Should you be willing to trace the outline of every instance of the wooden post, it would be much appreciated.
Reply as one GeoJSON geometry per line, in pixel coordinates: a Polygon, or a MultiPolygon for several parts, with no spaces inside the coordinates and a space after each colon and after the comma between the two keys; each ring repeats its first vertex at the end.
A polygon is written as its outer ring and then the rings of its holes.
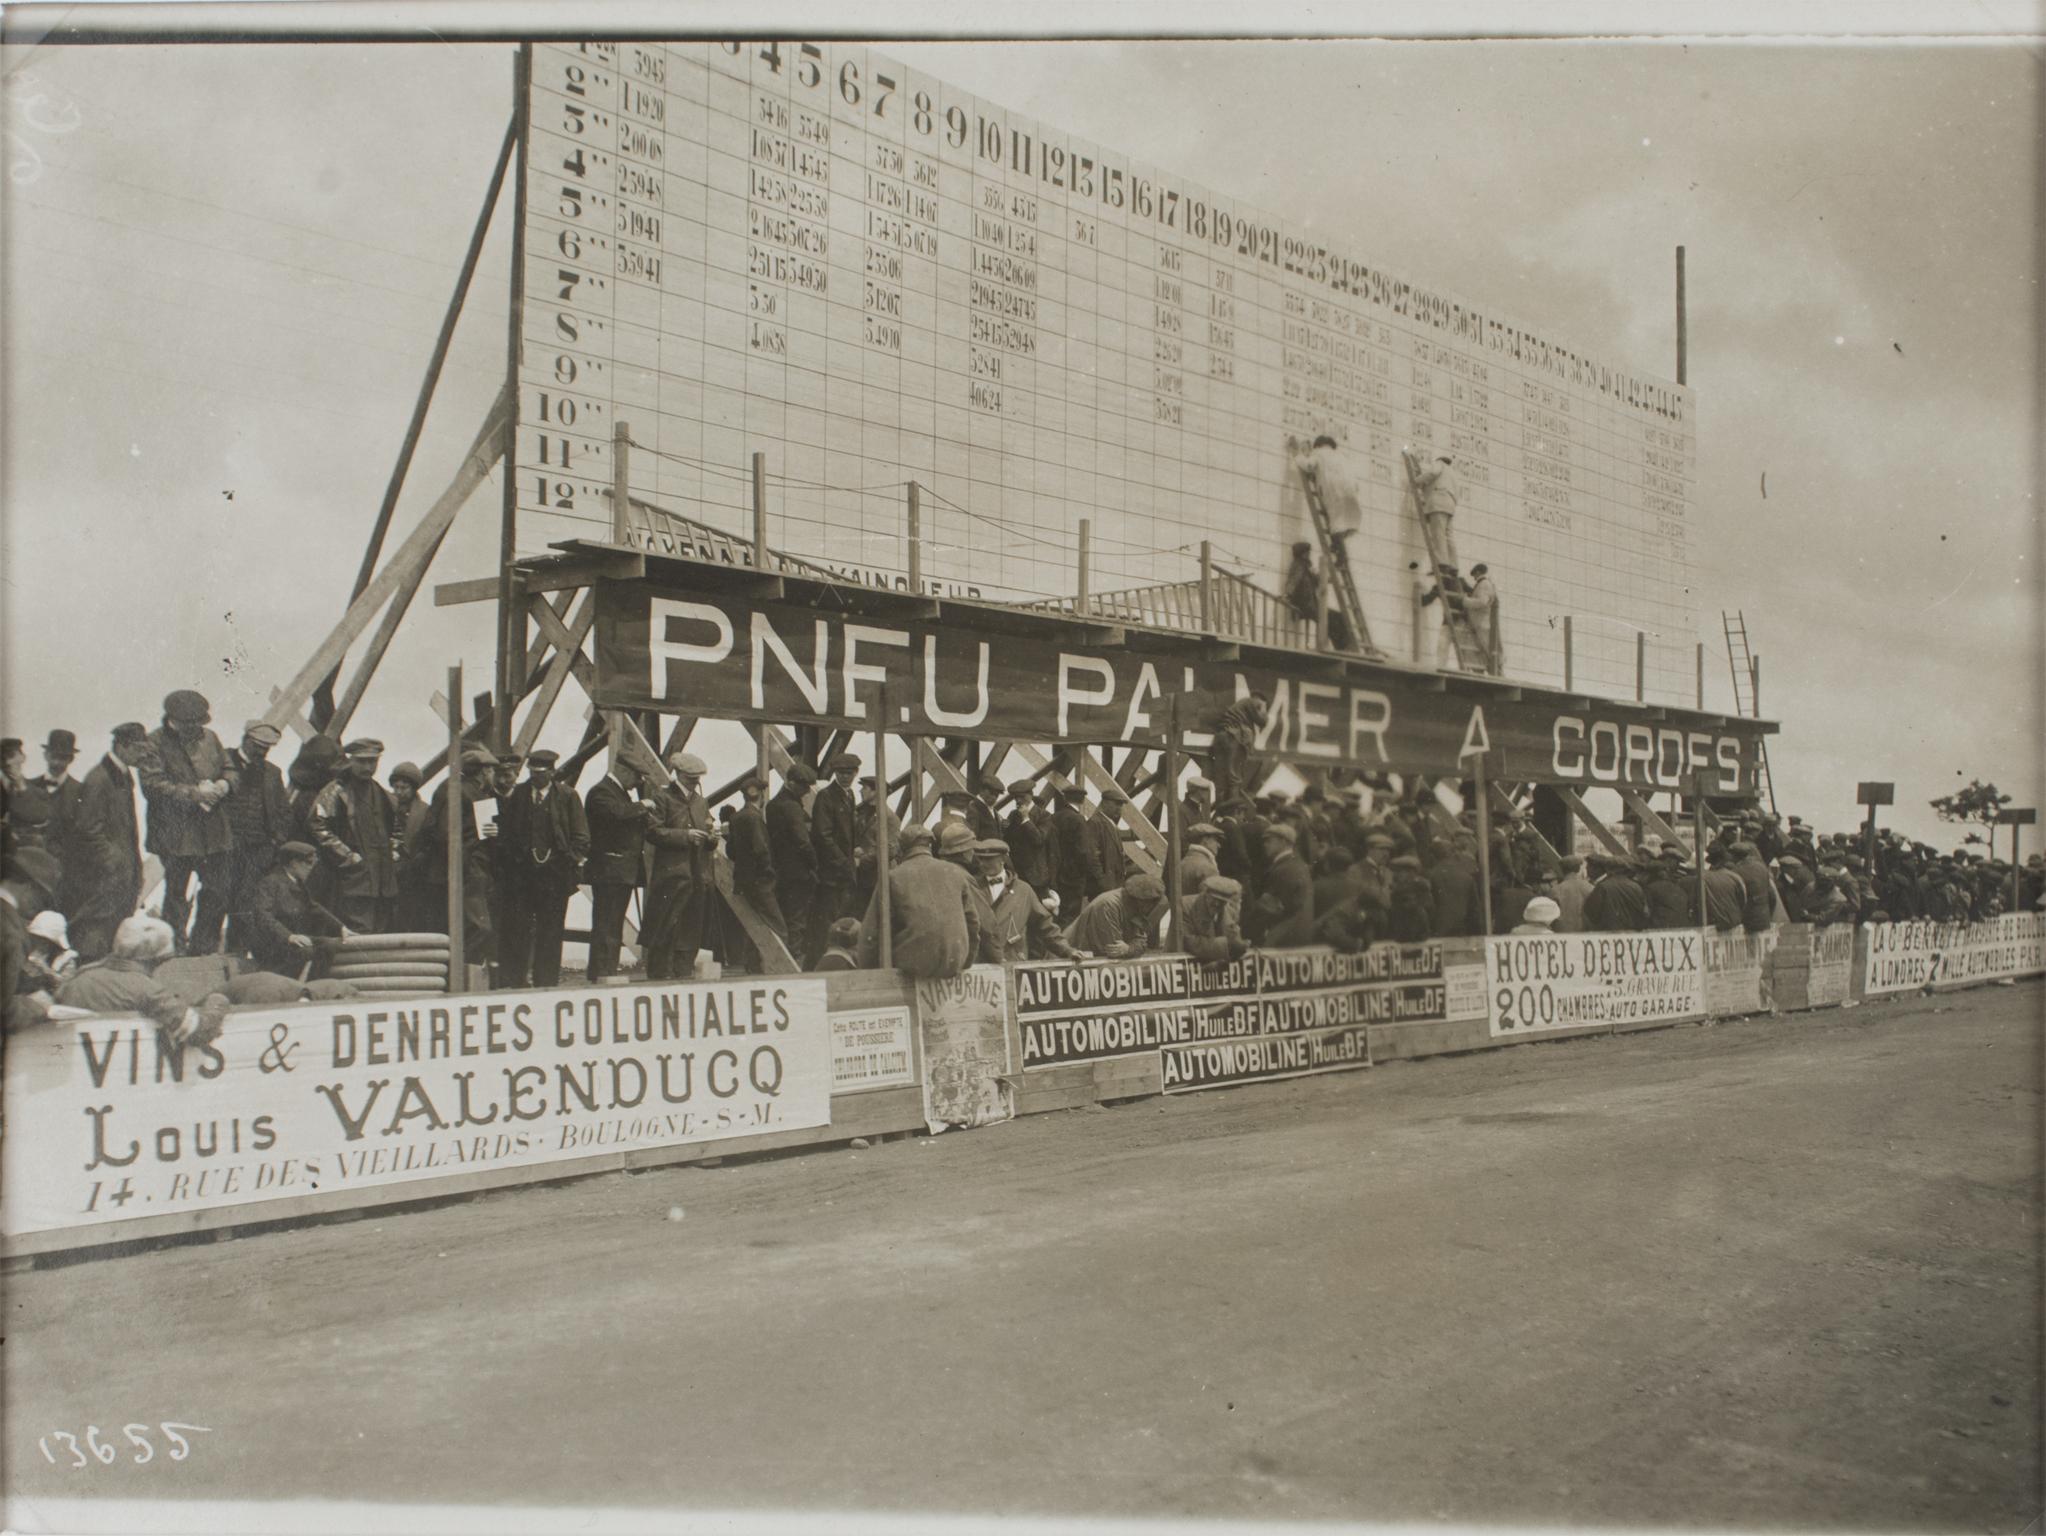
{"type": "Polygon", "coordinates": [[[751,457],[751,483],[755,569],[764,572],[770,569],[765,463],[764,452],[755,451],[751,457]]]}
{"type": "Polygon", "coordinates": [[[463,731],[461,716],[463,690],[462,667],[458,664],[449,669],[447,685],[449,735],[446,810],[449,965],[449,992],[465,992],[468,988],[465,948],[464,904],[464,813],[462,765],[463,731]]]}
{"type": "Polygon", "coordinates": [[[1475,753],[1475,789],[1477,800],[1477,833],[1481,895],[1482,933],[1489,938],[1493,932],[1490,883],[1490,822],[1489,791],[1486,766],[1486,753],[1475,753]]]}
{"type": "Polygon", "coordinates": [[[621,419],[614,421],[612,448],[613,453],[612,476],[612,542],[622,546],[631,543],[631,525],[629,478],[630,432],[629,423],[621,419]]]}
{"type": "MultiPolygon", "coordinates": [[[[512,723],[514,652],[522,652],[525,642],[525,612],[514,589],[512,566],[517,552],[517,476],[511,471],[517,457],[511,433],[507,432],[499,547],[496,665],[494,675],[494,732],[500,750],[509,749],[512,723]]],[[[516,424],[522,344],[524,241],[527,207],[527,107],[532,71],[532,45],[524,42],[517,51],[514,71],[513,130],[518,149],[511,172],[515,203],[510,261],[510,298],[507,321],[506,394],[513,404],[512,419],[516,424]]]]}
{"type": "Polygon", "coordinates": [[[1084,618],[1089,612],[1089,575],[1091,544],[1091,528],[1089,519],[1081,518],[1079,522],[1078,532],[1079,536],[1077,574],[1077,613],[1084,618]]]}
{"type": "Polygon", "coordinates": [[[1563,619],[1564,679],[1563,687],[1566,692],[1571,691],[1574,685],[1573,618],[1566,614],[1563,619]]]}
{"type": "Polygon", "coordinates": [[[1213,576],[1212,545],[1207,539],[1200,542],[1199,608],[1200,626],[1204,634],[1214,630],[1213,576]]]}
{"type": "Polygon", "coordinates": [[[1699,641],[1696,646],[1696,709],[1703,711],[1705,703],[1705,644],[1699,641]]]}
{"type": "Polygon", "coordinates": [[[1698,920],[1701,926],[1707,924],[1706,889],[1706,848],[1704,822],[1705,800],[1708,782],[1716,789],[1716,772],[1709,776],[1703,772],[1695,771],[1684,776],[1684,783],[1690,802],[1698,920]]]}
{"type": "Polygon", "coordinates": [[[877,937],[880,965],[883,970],[892,969],[892,918],[889,882],[890,866],[888,788],[889,781],[886,762],[885,741],[887,723],[888,689],[884,681],[877,690],[877,713],[874,734],[874,769],[876,778],[878,807],[875,823],[876,849],[876,919],[879,929],[877,937]]]}
{"type": "Polygon", "coordinates": [[[1761,672],[1759,655],[1753,655],[1751,659],[1751,691],[1752,713],[1754,718],[1761,719],[1760,696],[1760,682],[1761,672]]]}
{"type": "Polygon", "coordinates": [[[1645,702],[1646,630],[1637,630],[1636,661],[1636,703],[1645,702]]]}
{"type": "Polygon", "coordinates": [[[1877,807],[1871,802],[1866,809],[1864,829],[1864,856],[1868,863],[1872,878],[1876,869],[1877,807]]]}
{"type": "Polygon", "coordinates": [[[1167,848],[1165,881],[1172,949],[1184,952],[1186,947],[1182,926],[1181,863],[1182,851],[1182,807],[1178,788],[1180,773],[1180,717],[1182,693],[1173,693],[1168,703],[1168,732],[1165,750],[1165,791],[1162,797],[1167,826],[1167,848]]]}
{"type": "Polygon", "coordinates": [[[1676,250],[1676,382],[1680,385],[1687,383],[1687,323],[1686,298],[1685,246],[1679,245],[1676,250]]]}
{"type": "Polygon", "coordinates": [[[2009,910],[2014,913],[2021,911],[2020,902],[2021,885],[2020,824],[2014,821],[2011,828],[2012,834],[2012,861],[2011,892],[2009,910]]]}
{"type": "Polygon", "coordinates": [[[907,571],[911,594],[921,595],[923,591],[921,564],[921,525],[920,486],[912,479],[908,483],[907,526],[907,571]]]}
{"type": "MultiPolygon", "coordinates": [[[[491,181],[419,391],[410,420],[351,593],[351,602],[362,593],[373,577],[444,363],[494,212],[511,158],[518,143],[522,108],[516,105],[513,120],[508,126],[491,181]]],[[[331,715],[331,693],[340,671],[339,661],[315,691],[331,715]]],[[[337,733],[345,730],[346,720],[334,725],[330,719],[317,721],[324,728],[331,726],[337,733]]],[[[399,616],[410,600],[409,592],[397,602],[399,616]]]]}

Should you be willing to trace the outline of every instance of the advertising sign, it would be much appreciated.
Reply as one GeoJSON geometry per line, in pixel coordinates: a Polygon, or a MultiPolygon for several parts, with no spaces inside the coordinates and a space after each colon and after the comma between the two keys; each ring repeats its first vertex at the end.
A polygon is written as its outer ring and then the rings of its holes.
{"type": "Polygon", "coordinates": [[[1813,1008],[1837,1007],[1846,1002],[1849,996],[1856,930],[1854,925],[1842,923],[1809,929],[1809,968],[1806,980],[1806,1005],[1813,1008]]]}
{"type": "Polygon", "coordinates": [[[1486,942],[1489,1028],[1494,1038],[1697,1016],[1705,1011],[1702,931],[1682,929],[1636,934],[1491,936],[1486,942]]]}
{"type": "Polygon", "coordinates": [[[951,1127],[978,1127],[1012,1119],[1016,1111],[1007,1023],[1008,991],[1003,966],[976,965],[954,978],[918,978],[916,1004],[923,1050],[925,1118],[933,1135],[951,1127]]]}
{"type": "Polygon", "coordinates": [[[1772,1010],[1774,1001],[1770,979],[1772,958],[1778,942],[1778,932],[1774,928],[1757,933],[1701,931],[1705,969],[1704,993],[1705,1011],[1719,1017],[1772,1010]]]}
{"type": "Polygon", "coordinates": [[[964,734],[1036,742],[1113,742],[1162,747],[1168,728],[1167,695],[1187,694],[1181,745],[1198,753],[1213,743],[1202,729],[1228,704],[1257,691],[1272,705],[1256,751],[1300,764],[1449,771],[1459,767],[1470,740],[1489,741],[1493,774],[1520,781],[1674,789],[1699,766],[1716,766],[1732,794],[1754,788],[1758,738],[1753,727],[1644,721],[1617,707],[1576,699],[1473,701],[1420,687],[1409,677],[1387,673],[1382,685],[1342,682],[1225,662],[1180,663],[1118,646],[1079,646],[1051,637],[975,628],[965,608],[940,620],[895,622],[719,593],[654,591],[642,582],[598,582],[595,700],[604,708],[688,710],[723,717],[873,730],[884,683],[895,718],[885,723],[906,735],[964,734]]]}
{"type": "Polygon", "coordinates": [[[2037,973],[2046,966],[2046,913],[2011,913],[1974,925],[1919,921],[1870,925],[1864,980],[1864,995],[1873,996],[1923,989],[1949,987],[2037,973]]]}
{"type": "Polygon", "coordinates": [[[230,1206],[310,1194],[829,1124],[832,1060],[823,981],[767,979],[323,1004],[231,1013],[221,1036],[205,1046],[171,1047],[150,1023],[110,1017],[16,1033],[7,1043],[5,1231],[17,1233],[230,1206]]]}
{"type": "Polygon", "coordinates": [[[916,1080],[913,1066],[911,1010],[903,1006],[831,1014],[830,1018],[833,1069],[832,1090],[834,1094],[913,1084],[916,1080]]]}

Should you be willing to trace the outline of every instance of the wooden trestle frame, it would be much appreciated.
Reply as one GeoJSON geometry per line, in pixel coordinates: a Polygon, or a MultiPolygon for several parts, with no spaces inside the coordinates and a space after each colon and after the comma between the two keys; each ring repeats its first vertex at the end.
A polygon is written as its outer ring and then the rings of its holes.
{"type": "MultiPolygon", "coordinates": [[[[748,591],[764,598],[782,592],[782,573],[839,581],[827,566],[769,548],[764,454],[753,454],[753,537],[740,537],[654,505],[628,492],[629,426],[615,424],[610,542],[569,541],[551,558],[512,560],[512,494],[505,492],[499,573],[436,587],[435,606],[490,601],[498,605],[496,687],[472,700],[471,722],[461,727],[464,700],[436,693],[431,703],[450,728],[450,743],[421,766],[429,789],[459,743],[483,742],[504,753],[529,754],[571,680],[589,701],[582,744],[558,768],[571,788],[599,751],[636,761],[660,782],[668,776],[663,759],[687,743],[698,720],[676,713],[664,733],[659,715],[598,708],[595,664],[585,650],[595,619],[597,577],[637,574],[648,554],[682,553],[756,573],[748,591]]],[[[510,125],[349,603],[340,621],[287,684],[272,690],[266,722],[304,737],[345,732],[456,517],[498,464],[510,461],[517,385],[516,324],[512,328],[506,380],[451,481],[397,548],[378,559],[508,169],[515,187],[523,185],[522,103],[510,125]],[[349,653],[366,632],[369,636],[338,699],[331,694],[349,653]]],[[[1115,789],[1129,798],[1122,813],[1126,857],[1139,870],[1162,874],[1169,857],[1167,803],[1177,803],[1180,754],[1142,747],[1048,747],[1030,742],[911,739],[907,769],[884,786],[899,818],[923,819],[936,796],[1017,759],[1033,787],[1115,789]]],[[[1077,594],[1015,605],[1065,617],[1097,642],[1121,644],[1126,623],[1182,630],[1211,657],[1227,659],[1240,641],[1327,652],[1327,636],[1292,617],[1277,597],[1217,565],[1203,543],[1198,578],[1130,592],[1088,593],[1088,523],[1081,521],[1077,594]]],[[[815,766],[850,743],[853,733],[749,723],[761,775],[801,759],[815,766]]],[[[789,950],[734,888],[729,862],[718,855],[717,886],[771,974],[797,969],[789,950]]],[[[1479,759],[1477,812],[1482,847],[1494,812],[1519,806],[1532,787],[1486,781],[1479,759]]],[[[919,486],[907,487],[910,590],[922,593],[919,486]]],[[[1623,840],[1597,820],[1574,790],[1558,789],[1563,801],[1606,847],[1623,852],[1623,840]]],[[[1621,791],[1640,825],[1673,839],[1675,831],[1636,790],[1621,791]]],[[[737,778],[711,791],[713,805],[737,792],[737,778]]],[[[1440,691],[1449,684],[1437,674],[1420,685],[1440,691]]],[[[1558,852],[1542,840],[1543,855],[1553,864],[1558,852]]]]}

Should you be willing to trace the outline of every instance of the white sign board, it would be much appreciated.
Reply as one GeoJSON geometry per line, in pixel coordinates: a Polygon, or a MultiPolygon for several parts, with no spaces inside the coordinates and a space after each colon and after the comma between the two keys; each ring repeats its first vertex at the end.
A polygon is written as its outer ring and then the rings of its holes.
{"type": "Polygon", "coordinates": [[[220,1038],[203,1047],[169,1048],[150,1023],[111,1017],[21,1031],[8,1039],[4,1231],[15,1234],[196,1210],[829,1124],[832,1061],[823,981],[765,979],[292,1006],[232,1013],[220,1038]]]}
{"type": "MultiPolygon", "coordinates": [[[[522,554],[567,537],[608,537],[614,424],[629,423],[633,495],[732,534],[751,531],[750,454],[766,453],[772,544],[869,581],[906,571],[906,482],[923,486],[922,568],[934,588],[1015,599],[1073,593],[1078,521],[1092,520],[1096,591],[1195,578],[1200,540],[1214,540],[1221,562],[1275,588],[1289,543],[1310,534],[1286,443],[1328,433],[1345,445],[1362,494],[1357,581],[1376,636],[1402,650],[1410,607],[1406,562],[1423,554],[1417,518],[1402,509],[1401,445],[1455,457],[1463,485],[1456,530],[1463,562],[1485,559],[1508,580],[1505,647],[1522,677],[1561,671],[1547,616],[1579,615],[1578,684],[1631,688],[1635,629],[1652,634],[1650,695],[1676,697],[1691,685],[1693,616],[1687,571],[1695,444],[1691,394],[1446,291],[1399,277],[1287,220],[982,100],[858,45],[760,42],[543,44],[532,47],[522,245],[516,489],[522,554]]],[[[1304,150],[1336,182],[1352,170],[1341,136],[1304,150]]]]}
{"type": "Polygon", "coordinates": [[[913,1026],[910,1008],[898,1006],[832,1014],[830,1020],[832,1039],[833,1093],[855,1092],[885,1087],[912,1085],[917,1081],[913,1061],[913,1026]]]}
{"type": "Polygon", "coordinates": [[[1689,1018],[1704,1013],[1703,932],[1679,929],[1633,934],[1604,934],[1497,936],[1486,939],[1489,1026],[1493,1037],[1519,1037],[1549,1032],[1689,1018]]]}
{"type": "Polygon", "coordinates": [[[2012,913],[1974,924],[1919,921],[1869,925],[1863,994],[1873,996],[1934,987],[1952,987],[2037,973],[2046,966],[2046,916],[2036,913],[2012,913]]]}

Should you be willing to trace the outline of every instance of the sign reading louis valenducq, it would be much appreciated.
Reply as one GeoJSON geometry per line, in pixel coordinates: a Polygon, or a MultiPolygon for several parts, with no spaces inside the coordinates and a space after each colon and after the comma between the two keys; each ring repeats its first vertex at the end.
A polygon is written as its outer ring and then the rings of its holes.
{"type": "Polygon", "coordinates": [[[9,1042],[4,1183],[5,1231],[12,1233],[189,1211],[828,1124],[833,1059],[823,981],[768,979],[312,1005],[234,1013],[217,1040],[174,1046],[147,1022],[107,1018],[20,1036],[9,1042]]]}

